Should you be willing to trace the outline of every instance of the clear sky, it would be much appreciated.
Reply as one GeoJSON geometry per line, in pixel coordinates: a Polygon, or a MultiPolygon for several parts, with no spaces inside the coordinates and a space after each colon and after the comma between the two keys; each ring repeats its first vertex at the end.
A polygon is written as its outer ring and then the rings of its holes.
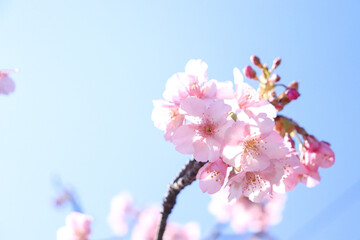
{"type": "MultiPolygon", "coordinates": [[[[162,132],[154,127],[151,120],[152,100],[161,98],[167,79],[174,73],[183,71],[187,60],[199,57],[209,64],[208,76],[221,81],[232,80],[232,67],[241,68],[250,63],[249,56],[255,54],[270,64],[275,57],[281,56],[283,60],[277,72],[286,84],[294,80],[300,81],[301,97],[286,108],[285,114],[295,120],[320,139],[330,142],[336,154],[336,162],[332,169],[321,170],[322,182],[312,190],[302,186],[290,193],[282,223],[271,229],[271,233],[278,239],[360,239],[358,219],[360,211],[360,164],[358,143],[360,115],[359,99],[360,33],[359,1],[219,1],[209,0],[157,1],[103,0],[93,1],[1,0],[0,5],[0,27],[2,31],[0,39],[0,69],[20,68],[20,72],[12,75],[16,83],[16,92],[10,96],[0,96],[1,117],[0,122],[0,239],[29,239],[44,240],[55,239],[55,232],[62,225],[69,209],[55,210],[51,201],[55,194],[51,181],[52,175],[59,175],[66,182],[76,187],[85,211],[94,217],[93,240],[112,236],[106,221],[111,198],[124,190],[131,192],[139,205],[160,203],[169,182],[190,157],[177,153],[171,144],[163,140],[162,132]]],[[[209,195],[202,194],[196,182],[182,193],[170,219],[183,223],[192,220],[199,221],[204,234],[215,222],[207,211],[209,195]]]]}

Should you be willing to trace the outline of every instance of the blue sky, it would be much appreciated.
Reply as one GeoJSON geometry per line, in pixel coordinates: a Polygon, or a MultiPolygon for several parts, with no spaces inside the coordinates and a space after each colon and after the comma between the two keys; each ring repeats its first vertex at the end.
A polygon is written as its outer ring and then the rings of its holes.
{"type": "MultiPolygon", "coordinates": [[[[295,120],[320,139],[330,142],[336,154],[336,163],[332,168],[321,171],[322,183],[311,190],[301,186],[289,194],[283,222],[270,230],[279,240],[292,239],[337,239],[341,235],[343,239],[360,239],[357,229],[360,207],[358,139],[360,111],[357,98],[360,85],[357,70],[360,65],[359,3],[355,1],[218,1],[211,0],[193,1],[88,1],[2,0],[0,4],[0,25],[3,34],[0,39],[0,69],[20,68],[20,72],[13,75],[17,90],[10,96],[0,96],[1,117],[0,122],[0,188],[2,195],[0,202],[0,239],[54,239],[56,230],[62,225],[69,209],[55,210],[51,201],[55,194],[51,181],[52,175],[60,175],[64,180],[77,188],[84,210],[95,218],[93,237],[98,239],[110,236],[111,232],[106,223],[111,197],[125,190],[130,191],[140,206],[160,202],[170,181],[189,158],[176,152],[173,146],[163,140],[162,133],[151,123],[152,100],[161,98],[167,79],[174,73],[183,71],[187,60],[200,58],[209,64],[208,76],[221,81],[232,80],[232,67],[242,68],[249,63],[249,55],[256,54],[265,62],[271,63],[275,57],[281,56],[283,60],[277,72],[285,83],[300,81],[301,98],[287,107],[284,113],[295,120]]],[[[191,220],[200,221],[204,234],[214,223],[206,209],[210,196],[202,194],[196,182],[181,194],[171,219],[184,223],[191,220]]]]}

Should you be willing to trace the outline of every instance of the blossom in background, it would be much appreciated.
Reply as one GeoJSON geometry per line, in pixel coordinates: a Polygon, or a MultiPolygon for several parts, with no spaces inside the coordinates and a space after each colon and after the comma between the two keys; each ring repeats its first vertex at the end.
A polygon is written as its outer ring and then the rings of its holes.
{"type": "Polygon", "coordinates": [[[3,70],[1,71],[0,72],[0,94],[8,95],[9,94],[13,92],[14,92],[15,88],[15,84],[11,77],[8,75],[11,73],[17,72],[17,70],[6,70],[8,71],[3,70]]]}
{"type": "MultiPolygon", "coordinates": [[[[154,240],[157,232],[159,222],[161,217],[159,207],[153,206],[142,211],[138,218],[138,220],[132,231],[132,240],[154,240]]],[[[196,240],[200,239],[200,228],[198,224],[194,222],[190,222],[182,226],[176,223],[170,222],[167,225],[163,238],[165,240],[196,240]]]]}
{"type": "Polygon", "coordinates": [[[133,215],[136,215],[136,210],[133,205],[133,201],[132,196],[128,193],[121,193],[113,198],[111,201],[110,213],[108,217],[108,222],[111,228],[116,236],[123,236],[127,234],[129,230],[128,218],[132,217],[136,217],[133,215]]]}
{"type": "Polygon", "coordinates": [[[91,227],[92,217],[91,217],[87,215],[76,212],[72,212],[71,214],[66,217],[66,225],[60,228],[57,232],[57,240],[88,240],[91,231],[91,227]]]}
{"type": "Polygon", "coordinates": [[[209,206],[210,213],[214,215],[219,222],[223,223],[230,222],[233,231],[240,234],[248,231],[253,232],[265,232],[269,226],[277,225],[281,221],[282,215],[282,211],[284,207],[286,196],[281,194],[274,194],[272,198],[266,201],[259,203],[255,203],[251,201],[246,197],[242,197],[233,202],[229,203],[227,199],[227,194],[224,190],[213,195],[209,206]]]}

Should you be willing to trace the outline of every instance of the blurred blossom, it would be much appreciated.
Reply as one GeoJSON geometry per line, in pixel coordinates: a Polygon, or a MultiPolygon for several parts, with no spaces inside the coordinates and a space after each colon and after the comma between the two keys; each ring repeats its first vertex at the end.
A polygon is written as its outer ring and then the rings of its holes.
{"type": "Polygon", "coordinates": [[[88,240],[91,230],[90,226],[93,218],[87,215],[76,212],[72,212],[71,214],[66,217],[66,225],[60,228],[57,232],[57,240],[88,240]]]}
{"type": "Polygon", "coordinates": [[[67,203],[72,200],[72,193],[69,191],[65,189],[61,191],[59,195],[55,198],[54,203],[56,207],[61,207],[65,205],[67,203]]]}
{"type": "Polygon", "coordinates": [[[15,88],[15,84],[11,77],[10,79],[9,73],[17,72],[17,70],[10,70],[8,71],[0,71],[0,94],[8,95],[9,94],[13,92],[14,92],[15,88]]]}
{"type": "Polygon", "coordinates": [[[115,235],[119,236],[123,236],[127,234],[129,230],[128,219],[133,212],[134,210],[133,204],[133,200],[132,196],[128,193],[121,193],[113,198],[111,202],[110,213],[108,217],[108,222],[115,235]]]}
{"type": "Polygon", "coordinates": [[[212,195],[212,199],[209,205],[209,211],[216,217],[218,221],[224,223],[229,222],[235,233],[244,233],[248,231],[253,232],[265,232],[269,226],[276,225],[281,221],[282,215],[282,211],[284,207],[286,196],[281,194],[273,194],[273,198],[261,203],[255,203],[244,197],[238,199],[230,203],[228,201],[226,191],[221,191],[216,194],[212,195]]]}
{"type": "MultiPolygon", "coordinates": [[[[137,224],[134,227],[132,233],[132,240],[153,240],[155,239],[161,215],[160,214],[160,209],[155,206],[151,206],[143,211],[139,216],[137,224]]],[[[196,240],[200,239],[200,228],[198,224],[194,222],[191,222],[184,225],[183,226],[172,222],[168,222],[163,238],[165,240],[196,240]]]]}

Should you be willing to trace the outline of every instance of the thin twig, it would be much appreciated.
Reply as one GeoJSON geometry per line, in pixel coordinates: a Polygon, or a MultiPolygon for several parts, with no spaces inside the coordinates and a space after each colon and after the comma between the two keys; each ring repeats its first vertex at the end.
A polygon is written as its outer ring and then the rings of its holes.
{"type": "Polygon", "coordinates": [[[201,162],[197,162],[196,160],[190,160],[187,164],[180,172],[169,187],[167,194],[163,201],[163,209],[161,213],[162,216],[160,222],[157,233],[156,240],[162,240],[164,232],[166,227],[167,219],[176,203],[176,199],[181,190],[192,183],[196,179],[196,175],[198,171],[205,163],[201,162]]]}

